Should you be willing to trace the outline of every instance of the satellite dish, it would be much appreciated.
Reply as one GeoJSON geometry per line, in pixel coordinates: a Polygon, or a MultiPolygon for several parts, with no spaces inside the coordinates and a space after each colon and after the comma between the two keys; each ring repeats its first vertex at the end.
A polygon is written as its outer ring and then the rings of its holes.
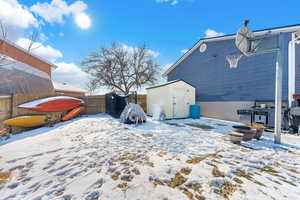
{"type": "Polygon", "coordinates": [[[199,50],[202,54],[203,53],[206,51],[207,47],[208,46],[204,43],[203,42],[200,46],[199,50]]]}
{"type": "Polygon", "coordinates": [[[249,22],[250,21],[246,20],[245,19],[244,26],[239,29],[236,36],[235,41],[235,43],[237,47],[244,55],[249,56],[252,54],[252,43],[254,36],[253,31],[247,26],[249,22]]]}
{"type": "Polygon", "coordinates": [[[296,44],[300,44],[300,30],[299,29],[295,32],[296,44]]]}

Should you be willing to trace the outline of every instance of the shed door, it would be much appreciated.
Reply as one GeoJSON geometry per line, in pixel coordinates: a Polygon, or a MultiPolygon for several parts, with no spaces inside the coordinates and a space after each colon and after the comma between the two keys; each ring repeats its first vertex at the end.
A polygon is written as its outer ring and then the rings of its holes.
{"type": "Polygon", "coordinates": [[[173,91],[173,118],[185,118],[189,117],[189,109],[190,103],[189,101],[191,93],[190,89],[186,88],[174,88],[173,91]]]}

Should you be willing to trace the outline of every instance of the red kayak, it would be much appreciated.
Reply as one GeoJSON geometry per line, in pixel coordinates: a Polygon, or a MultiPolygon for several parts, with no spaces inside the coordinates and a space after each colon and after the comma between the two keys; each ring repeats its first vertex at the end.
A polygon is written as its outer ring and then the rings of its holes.
{"type": "Polygon", "coordinates": [[[84,103],[83,100],[77,98],[65,96],[56,96],[58,97],[53,97],[45,98],[26,103],[19,105],[18,104],[18,108],[22,108],[40,112],[61,112],[70,110],[75,108],[83,104],[84,103]]]}
{"type": "Polygon", "coordinates": [[[82,106],[75,108],[66,114],[62,119],[62,121],[66,121],[71,119],[79,115],[84,109],[84,107],[82,106]]]}

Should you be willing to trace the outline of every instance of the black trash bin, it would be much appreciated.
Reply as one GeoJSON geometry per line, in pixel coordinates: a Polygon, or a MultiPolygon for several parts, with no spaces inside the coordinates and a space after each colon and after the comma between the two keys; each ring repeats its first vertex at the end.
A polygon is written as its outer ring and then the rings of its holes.
{"type": "Polygon", "coordinates": [[[112,116],[116,118],[119,118],[122,112],[126,106],[127,105],[128,97],[129,96],[123,96],[119,95],[114,92],[112,92],[105,95],[106,101],[106,113],[107,113],[112,116]]]}

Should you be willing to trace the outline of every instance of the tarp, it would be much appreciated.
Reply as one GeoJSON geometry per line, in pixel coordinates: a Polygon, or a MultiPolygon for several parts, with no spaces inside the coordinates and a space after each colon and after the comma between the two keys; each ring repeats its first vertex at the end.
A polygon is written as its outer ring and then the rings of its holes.
{"type": "Polygon", "coordinates": [[[0,54],[0,94],[15,93],[53,93],[54,91],[50,76],[46,73],[28,65],[11,59],[10,58],[0,54]]]}

